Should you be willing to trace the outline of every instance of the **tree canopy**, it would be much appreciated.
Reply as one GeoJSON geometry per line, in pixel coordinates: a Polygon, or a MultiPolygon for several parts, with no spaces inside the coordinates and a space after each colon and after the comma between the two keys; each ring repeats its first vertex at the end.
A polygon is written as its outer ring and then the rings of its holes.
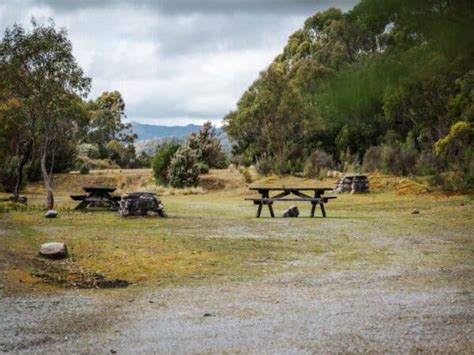
{"type": "Polygon", "coordinates": [[[302,171],[312,152],[324,151],[332,155],[340,169],[348,158],[361,164],[366,151],[372,146],[414,147],[419,155],[408,171],[394,173],[414,173],[422,164],[422,156],[434,155],[434,144],[445,136],[456,121],[463,120],[472,125],[474,41],[474,2],[466,0],[451,1],[425,0],[363,0],[348,13],[332,8],[316,14],[306,20],[303,27],[291,35],[282,51],[243,94],[237,105],[237,109],[225,116],[225,128],[233,142],[233,153],[246,161],[251,161],[262,166],[273,166],[272,171],[281,174],[302,171]]]}

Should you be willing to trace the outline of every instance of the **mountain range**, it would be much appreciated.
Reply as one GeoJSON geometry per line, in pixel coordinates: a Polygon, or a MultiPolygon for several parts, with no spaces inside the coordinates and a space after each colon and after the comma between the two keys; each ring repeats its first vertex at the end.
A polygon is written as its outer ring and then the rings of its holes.
{"type": "Polygon", "coordinates": [[[201,126],[197,125],[191,124],[184,126],[167,126],[147,124],[140,123],[136,122],[132,122],[132,131],[138,135],[137,141],[141,141],[153,139],[184,139],[190,134],[194,132],[198,132],[201,126]]]}
{"type": "MultiPolygon", "coordinates": [[[[137,139],[135,143],[136,152],[139,154],[143,151],[149,155],[154,154],[156,147],[164,141],[173,140],[184,141],[191,133],[200,131],[201,126],[193,124],[191,124],[184,126],[167,126],[147,124],[133,122],[131,123],[133,132],[137,134],[137,139]]],[[[224,150],[230,152],[231,147],[227,136],[225,132],[222,128],[217,128],[217,132],[221,140],[224,150]]]]}

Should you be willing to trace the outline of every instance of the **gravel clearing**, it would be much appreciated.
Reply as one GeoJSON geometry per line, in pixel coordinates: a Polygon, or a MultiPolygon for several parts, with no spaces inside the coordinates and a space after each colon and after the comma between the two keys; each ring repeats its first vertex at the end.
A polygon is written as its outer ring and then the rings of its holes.
{"type": "Polygon", "coordinates": [[[432,269],[428,270],[354,273],[350,271],[321,274],[307,273],[290,273],[244,282],[205,286],[145,289],[137,295],[124,298],[124,291],[74,291],[58,295],[2,298],[0,305],[0,350],[7,352],[60,353],[109,353],[113,351],[120,353],[220,353],[224,352],[263,353],[366,353],[473,353],[474,347],[473,271],[469,269],[432,269]],[[110,297],[119,293],[122,297],[110,297]]]}

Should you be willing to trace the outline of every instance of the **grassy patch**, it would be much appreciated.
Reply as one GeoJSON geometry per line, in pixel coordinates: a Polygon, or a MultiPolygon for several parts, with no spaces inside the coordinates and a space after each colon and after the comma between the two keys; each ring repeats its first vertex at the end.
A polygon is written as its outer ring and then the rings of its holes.
{"type": "MultiPolygon", "coordinates": [[[[309,204],[298,204],[303,218],[293,219],[274,218],[255,218],[255,206],[242,199],[248,192],[240,176],[227,171],[221,175],[214,171],[207,178],[225,181],[231,179],[228,189],[214,190],[206,194],[165,196],[161,199],[170,218],[121,218],[113,212],[75,212],[70,208],[75,205],[64,192],[71,183],[59,187],[58,201],[59,217],[53,220],[45,219],[39,203],[41,196],[30,191],[29,197],[32,202],[27,209],[0,208],[0,276],[8,292],[23,291],[43,285],[42,279],[30,275],[49,273],[54,277],[67,278],[69,269],[102,275],[108,279],[120,279],[132,282],[136,285],[155,286],[218,282],[244,279],[288,271],[304,271],[319,273],[350,270],[359,272],[402,269],[474,267],[473,208],[472,197],[466,196],[399,195],[392,192],[385,192],[362,195],[341,195],[327,205],[328,218],[307,218],[310,208],[309,204]],[[67,244],[71,254],[70,263],[53,268],[37,256],[38,246],[47,241],[61,241],[67,244]],[[410,214],[413,208],[421,209],[419,215],[410,214]]],[[[296,181],[288,180],[272,183],[292,185],[310,184],[309,180],[296,181]]],[[[289,206],[276,204],[277,215],[289,206]]],[[[331,186],[331,181],[317,184],[331,186]]]]}

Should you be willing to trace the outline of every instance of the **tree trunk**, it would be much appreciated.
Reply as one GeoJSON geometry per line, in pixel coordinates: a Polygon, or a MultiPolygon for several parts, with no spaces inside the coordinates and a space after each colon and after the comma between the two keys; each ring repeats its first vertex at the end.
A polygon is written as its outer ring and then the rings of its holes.
{"type": "Polygon", "coordinates": [[[52,176],[48,171],[46,166],[47,150],[46,146],[43,150],[41,160],[41,166],[42,174],[46,189],[47,189],[47,199],[46,201],[47,209],[53,209],[54,205],[54,198],[52,186],[52,176]]]}
{"type": "Polygon", "coordinates": [[[14,200],[17,201],[19,197],[20,193],[21,184],[23,179],[23,171],[24,167],[28,161],[31,153],[32,148],[31,150],[32,145],[28,142],[26,148],[24,152],[21,156],[17,166],[17,179],[13,193],[14,200]]]}

